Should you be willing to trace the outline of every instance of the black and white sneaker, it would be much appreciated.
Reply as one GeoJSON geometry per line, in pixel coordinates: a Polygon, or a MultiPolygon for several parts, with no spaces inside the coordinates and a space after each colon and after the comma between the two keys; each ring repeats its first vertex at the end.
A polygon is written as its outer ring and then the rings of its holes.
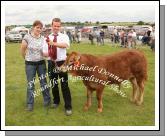
{"type": "Polygon", "coordinates": [[[72,115],[72,110],[70,109],[66,109],[65,112],[66,115],[68,116],[72,115]]]}
{"type": "Polygon", "coordinates": [[[59,105],[60,104],[52,104],[51,107],[52,108],[56,109],[59,105]]]}

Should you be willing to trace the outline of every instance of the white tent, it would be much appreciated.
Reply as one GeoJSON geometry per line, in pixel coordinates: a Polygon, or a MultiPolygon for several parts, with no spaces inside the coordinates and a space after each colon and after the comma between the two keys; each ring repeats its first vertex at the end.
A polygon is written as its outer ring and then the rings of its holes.
{"type": "Polygon", "coordinates": [[[23,26],[19,27],[16,27],[11,30],[12,31],[24,32],[24,31],[28,33],[29,33],[29,29],[23,26]]]}

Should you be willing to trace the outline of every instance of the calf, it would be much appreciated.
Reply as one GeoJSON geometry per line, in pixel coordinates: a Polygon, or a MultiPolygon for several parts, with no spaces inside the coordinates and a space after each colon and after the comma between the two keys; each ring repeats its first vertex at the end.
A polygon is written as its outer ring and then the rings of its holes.
{"type": "Polygon", "coordinates": [[[116,84],[120,85],[121,84],[121,80],[128,80],[131,82],[133,89],[132,94],[131,101],[137,104],[137,105],[141,105],[143,103],[143,99],[145,82],[147,79],[147,62],[146,58],[142,52],[135,50],[125,50],[120,52],[108,55],[102,56],[96,56],[89,54],[81,54],[77,52],[73,52],[68,55],[66,60],[62,67],[60,68],[64,68],[68,67],[69,72],[73,74],[73,75],[80,76],[84,77],[83,82],[87,89],[87,100],[84,107],[85,110],[88,110],[91,105],[91,96],[93,91],[97,91],[96,92],[98,103],[98,112],[102,112],[103,105],[102,102],[102,96],[105,85],[101,83],[97,82],[97,79],[101,80],[107,84],[116,84]],[[112,77],[114,75],[120,78],[119,80],[112,77]],[[96,79],[89,81],[92,76],[96,79]]]}

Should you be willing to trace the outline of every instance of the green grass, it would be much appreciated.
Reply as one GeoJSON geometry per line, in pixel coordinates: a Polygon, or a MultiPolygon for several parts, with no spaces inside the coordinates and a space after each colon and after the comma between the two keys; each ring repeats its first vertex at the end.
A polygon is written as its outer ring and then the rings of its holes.
{"type": "MultiPolygon", "coordinates": [[[[61,104],[56,110],[52,109],[46,110],[43,106],[43,99],[42,95],[35,98],[35,104],[33,112],[29,112],[25,111],[26,103],[26,80],[24,60],[22,58],[19,52],[19,43],[6,43],[5,50],[5,96],[6,100],[5,107],[5,122],[6,126],[37,126],[35,125],[44,126],[95,126],[104,126],[102,125],[111,126],[154,126],[155,114],[155,88],[154,90],[155,78],[154,74],[155,72],[155,56],[147,46],[139,47],[146,54],[148,61],[148,80],[146,84],[145,91],[144,102],[142,106],[137,106],[129,101],[129,98],[131,94],[131,88],[122,90],[127,94],[127,98],[124,98],[118,95],[112,90],[106,87],[104,91],[103,102],[104,108],[102,113],[97,113],[97,102],[95,92],[93,94],[92,107],[86,112],[83,111],[83,106],[86,100],[86,91],[85,87],[81,81],[77,81],[75,82],[69,81],[69,84],[72,96],[73,114],[72,116],[64,116],[64,102],[62,98],[62,93],[60,93],[61,99],[61,104]]],[[[96,55],[100,55],[111,54],[119,51],[123,48],[116,47],[112,47],[111,44],[107,44],[104,46],[99,46],[91,45],[87,43],[83,43],[79,44],[73,44],[67,52],[76,51],[83,53],[88,53],[96,55]]],[[[37,84],[36,89],[39,88],[39,84],[37,84]]]]}

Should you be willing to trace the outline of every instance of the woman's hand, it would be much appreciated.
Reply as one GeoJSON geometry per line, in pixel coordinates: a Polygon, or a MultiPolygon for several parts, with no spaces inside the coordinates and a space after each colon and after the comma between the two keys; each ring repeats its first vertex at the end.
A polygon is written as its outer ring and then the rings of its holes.
{"type": "Polygon", "coordinates": [[[45,52],[42,53],[44,57],[48,57],[49,56],[48,53],[43,53],[45,52]]]}

